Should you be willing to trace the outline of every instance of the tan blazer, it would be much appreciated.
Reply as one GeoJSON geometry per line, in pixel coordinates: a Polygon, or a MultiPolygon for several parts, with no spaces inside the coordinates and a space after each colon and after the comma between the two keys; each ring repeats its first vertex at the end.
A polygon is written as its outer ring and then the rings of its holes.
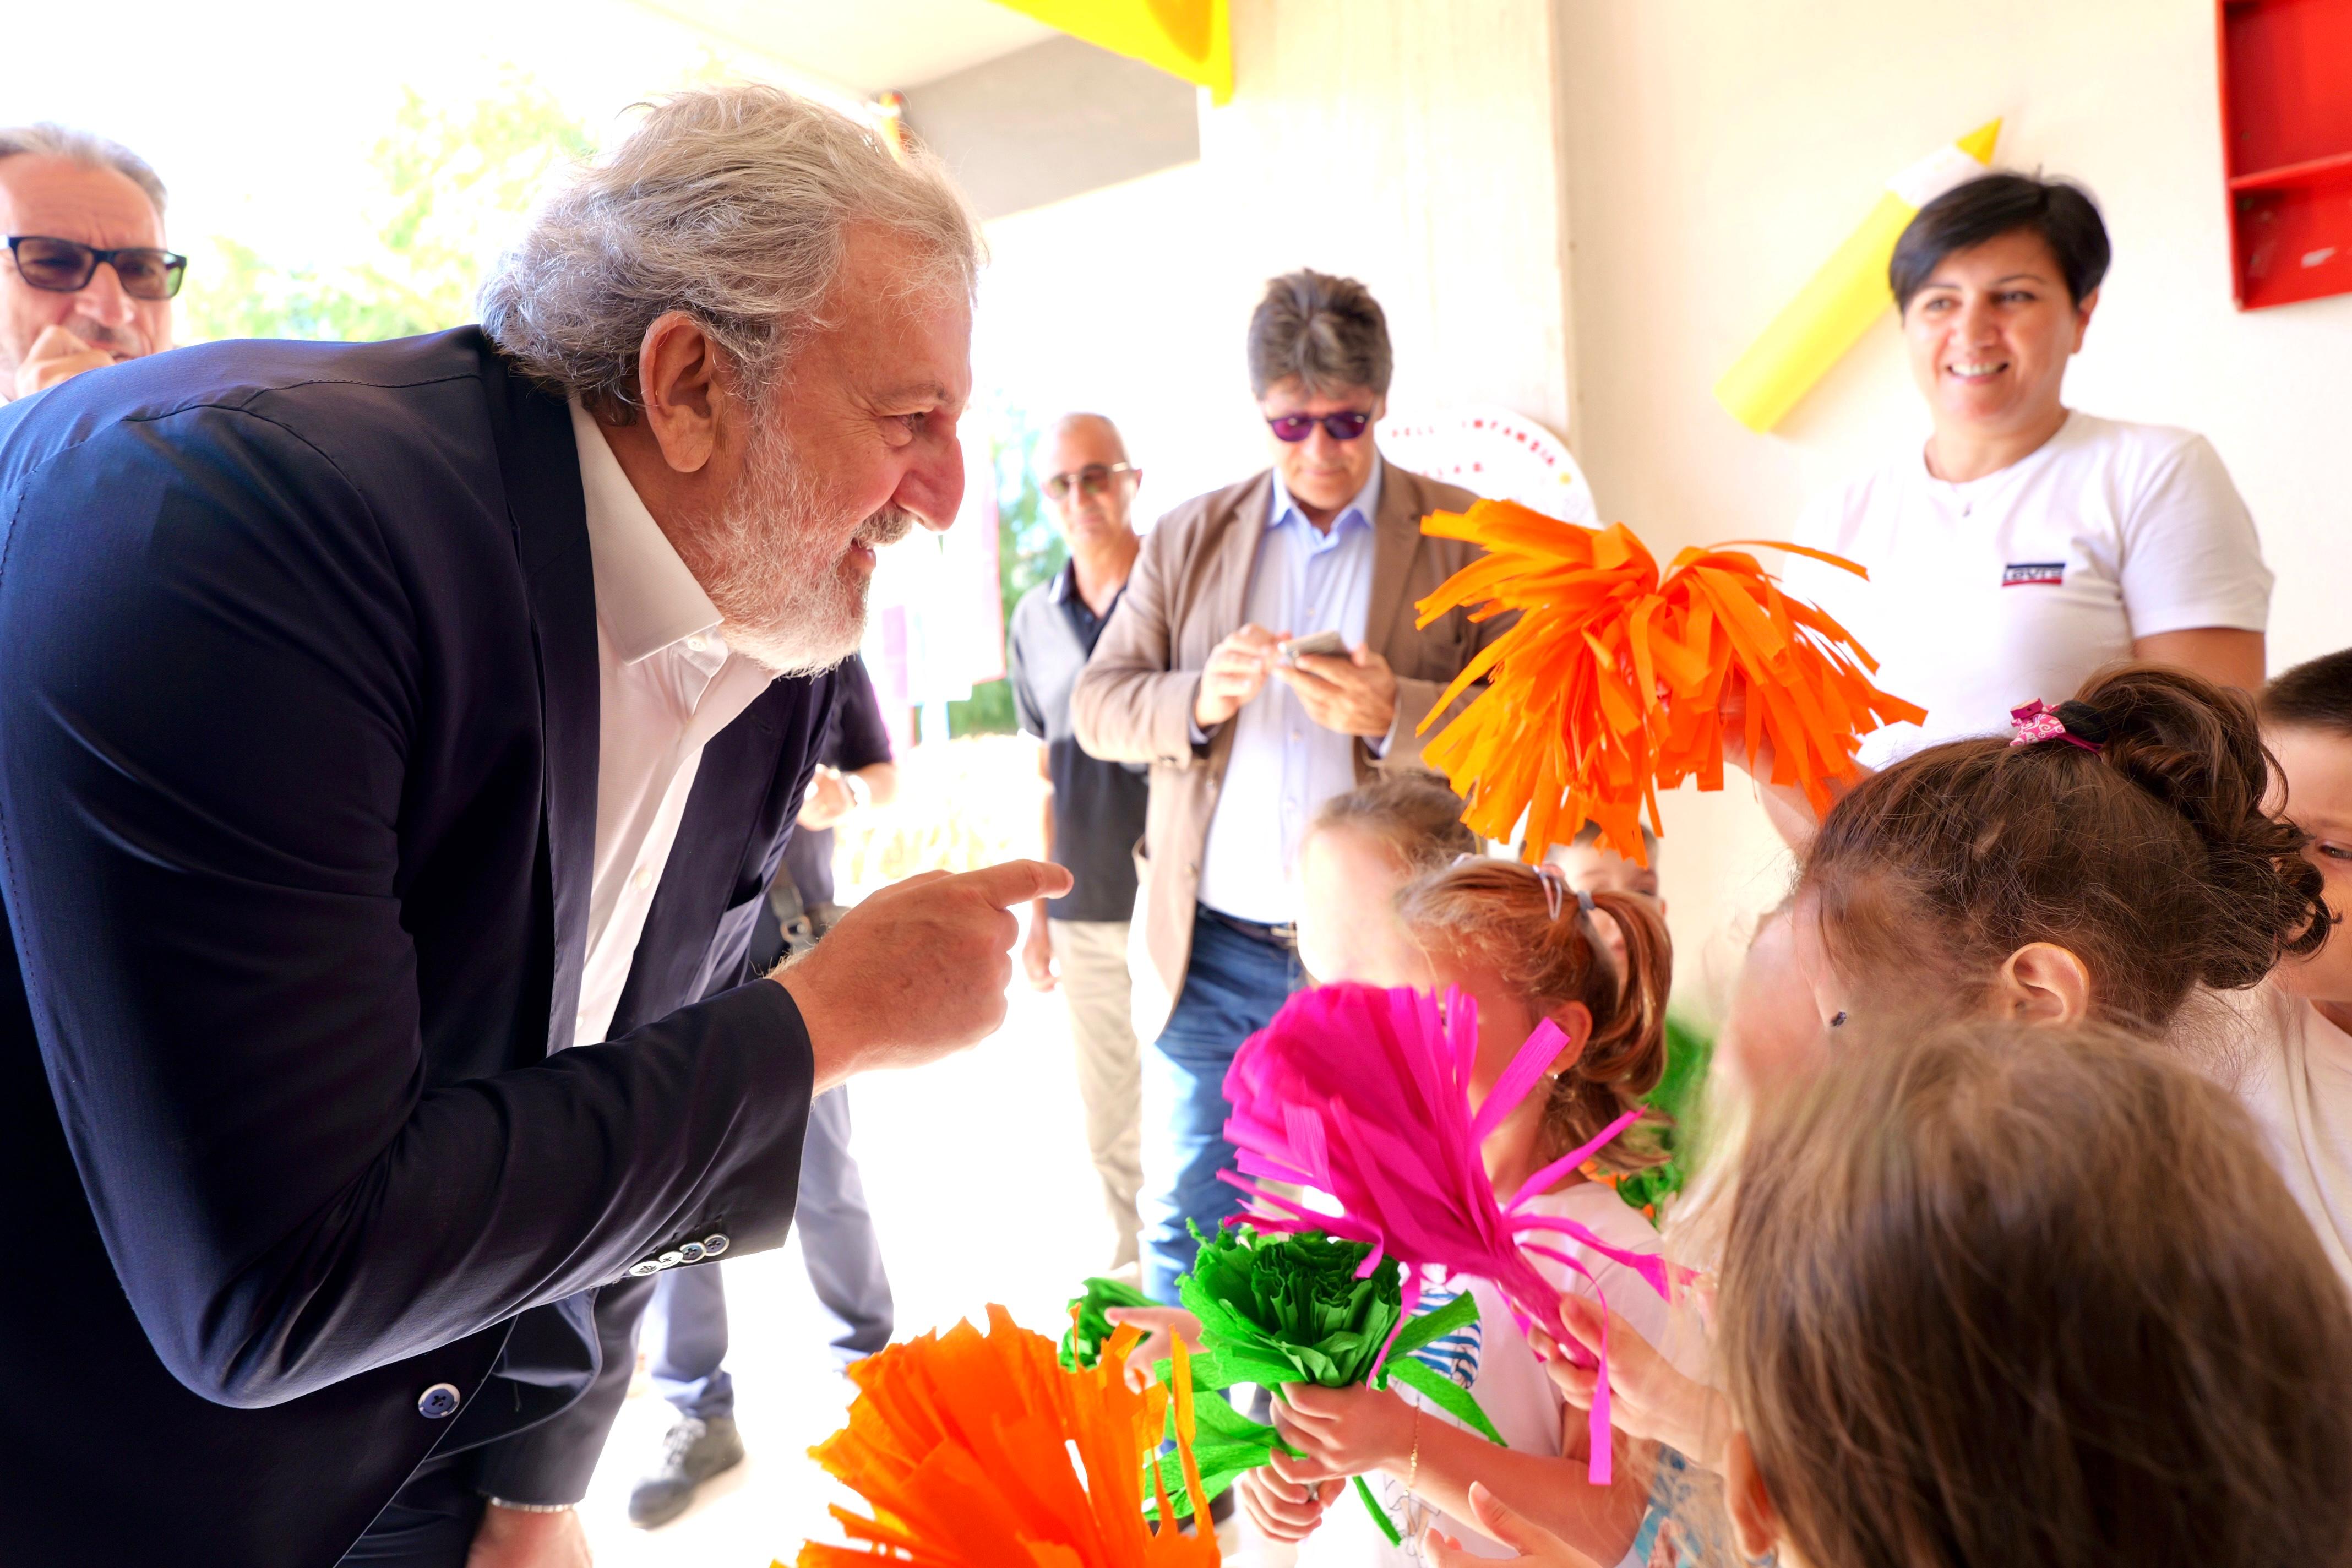
{"type": "MultiPolygon", "coordinates": [[[[1138,848],[1139,889],[1136,942],[1144,961],[1134,965],[1136,1026],[1143,1038],[1156,1036],[1174,1004],[1186,972],[1202,853],[1236,727],[1223,724],[1196,753],[1190,729],[1201,671],[1215,645],[1244,624],[1248,589],[1274,492],[1270,471],[1180,505],[1150,531],[1122,597],[1072,694],[1073,721],[1080,746],[1101,759],[1150,764],[1146,836],[1138,848]]],[[[1479,649],[1507,628],[1508,617],[1475,625],[1458,610],[1418,631],[1414,604],[1480,553],[1474,545],[1422,536],[1419,521],[1433,510],[1465,510],[1473,494],[1388,464],[1383,472],[1365,641],[1386,658],[1400,680],[1397,713],[1380,761],[1360,740],[1354,750],[1360,784],[1382,766],[1423,768],[1415,729],[1444,689],[1479,649]]]]}

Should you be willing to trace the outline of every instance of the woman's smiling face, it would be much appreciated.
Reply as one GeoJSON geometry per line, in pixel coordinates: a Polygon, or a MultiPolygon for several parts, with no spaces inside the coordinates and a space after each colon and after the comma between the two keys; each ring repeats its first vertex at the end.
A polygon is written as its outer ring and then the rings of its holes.
{"type": "Polygon", "coordinates": [[[2098,295],[2095,289],[2077,305],[2071,298],[2063,271],[2047,242],[2033,229],[2018,229],[1943,258],[1903,310],[1902,324],[1915,380],[1930,405],[1938,431],[1984,437],[2032,426],[2060,407],[2067,362],[2081,347],[2098,295]]]}

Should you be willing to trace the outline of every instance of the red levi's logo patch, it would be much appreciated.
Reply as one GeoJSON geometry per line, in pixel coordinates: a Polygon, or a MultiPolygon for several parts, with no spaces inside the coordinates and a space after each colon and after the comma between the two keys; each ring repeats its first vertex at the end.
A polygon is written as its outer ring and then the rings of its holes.
{"type": "Polygon", "coordinates": [[[2011,563],[2004,566],[2002,579],[2003,587],[2035,584],[2058,585],[2063,584],[2065,568],[2064,562],[2045,563],[2011,563]]]}

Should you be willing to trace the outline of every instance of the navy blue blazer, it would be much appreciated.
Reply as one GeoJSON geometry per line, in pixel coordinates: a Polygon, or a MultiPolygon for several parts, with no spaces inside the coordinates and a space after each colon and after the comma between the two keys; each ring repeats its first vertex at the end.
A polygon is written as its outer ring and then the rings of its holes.
{"type": "Polygon", "coordinates": [[[592,567],[567,408],[514,375],[476,329],[375,345],[229,342],[93,372],[0,412],[0,1177],[16,1265],[0,1300],[0,1555],[14,1563],[331,1565],[429,1449],[497,1440],[570,1406],[599,1371],[593,1292],[667,1250],[724,1236],[730,1254],[779,1245],[790,1221],[814,1068],[800,1016],[781,986],[743,981],[745,944],[823,736],[832,678],[779,679],[707,748],[607,1045],[567,1050],[584,952],[598,768],[598,669],[592,567]]]}

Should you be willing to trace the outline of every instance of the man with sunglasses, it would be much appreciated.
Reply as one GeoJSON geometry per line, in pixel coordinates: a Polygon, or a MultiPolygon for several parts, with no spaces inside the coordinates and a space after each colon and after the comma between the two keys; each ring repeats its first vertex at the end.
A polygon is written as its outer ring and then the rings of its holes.
{"type": "Polygon", "coordinates": [[[0,239],[9,253],[0,270],[0,402],[26,396],[83,372],[165,351],[173,345],[172,303],[184,275],[186,258],[163,248],[165,187],[148,163],[117,143],[53,124],[0,130],[0,239]]]}
{"type": "Polygon", "coordinates": [[[1109,1272],[1131,1272],[1139,1263],[1140,1158],[1139,1048],[1133,1026],[1128,947],[1137,886],[1132,850],[1144,833],[1148,784],[1139,767],[1092,758],[1079,747],[1071,722],[1070,692],[1116,608],[1142,546],[1130,519],[1139,476],[1113,422],[1097,414],[1063,416],[1039,444],[1036,461],[1047,509],[1069,548],[1070,560],[1051,581],[1030,589],[1013,612],[1008,640],[1008,671],[1022,727],[1041,742],[1039,767],[1048,787],[1043,823],[1046,858],[1072,871],[1076,885],[1062,899],[1036,900],[1023,953],[1024,969],[1037,990],[1061,989],[1070,1017],[1090,1156],[1099,1179],[1113,1238],[1109,1272]]]}
{"type": "Polygon", "coordinates": [[[1303,270],[1273,279],[1250,324],[1247,356],[1274,468],[1180,507],[1148,533],[1132,578],[1071,699],[1078,742],[1099,758],[1149,763],[1150,797],[1138,914],[1150,963],[1137,965],[1139,1027],[1158,1026],[1143,1071],[1145,1289],[1165,1302],[1193,1256],[1191,1224],[1206,1232],[1238,1207],[1237,1191],[1217,1176],[1234,1158],[1224,1138],[1223,1075],[1240,1041],[1265,1024],[1303,976],[1291,939],[1297,898],[1291,872],[1301,835],[1319,805],[1387,767],[1421,767],[1417,728],[1450,683],[1509,623],[1474,624],[1455,611],[1420,629],[1412,605],[1476,555],[1470,545],[1423,537],[1418,522],[1432,511],[1466,510],[1472,494],[1383,463],[1372,434],[1391,380],[1391,353],[1381,308],[1360,281],[1303,270]]]}

